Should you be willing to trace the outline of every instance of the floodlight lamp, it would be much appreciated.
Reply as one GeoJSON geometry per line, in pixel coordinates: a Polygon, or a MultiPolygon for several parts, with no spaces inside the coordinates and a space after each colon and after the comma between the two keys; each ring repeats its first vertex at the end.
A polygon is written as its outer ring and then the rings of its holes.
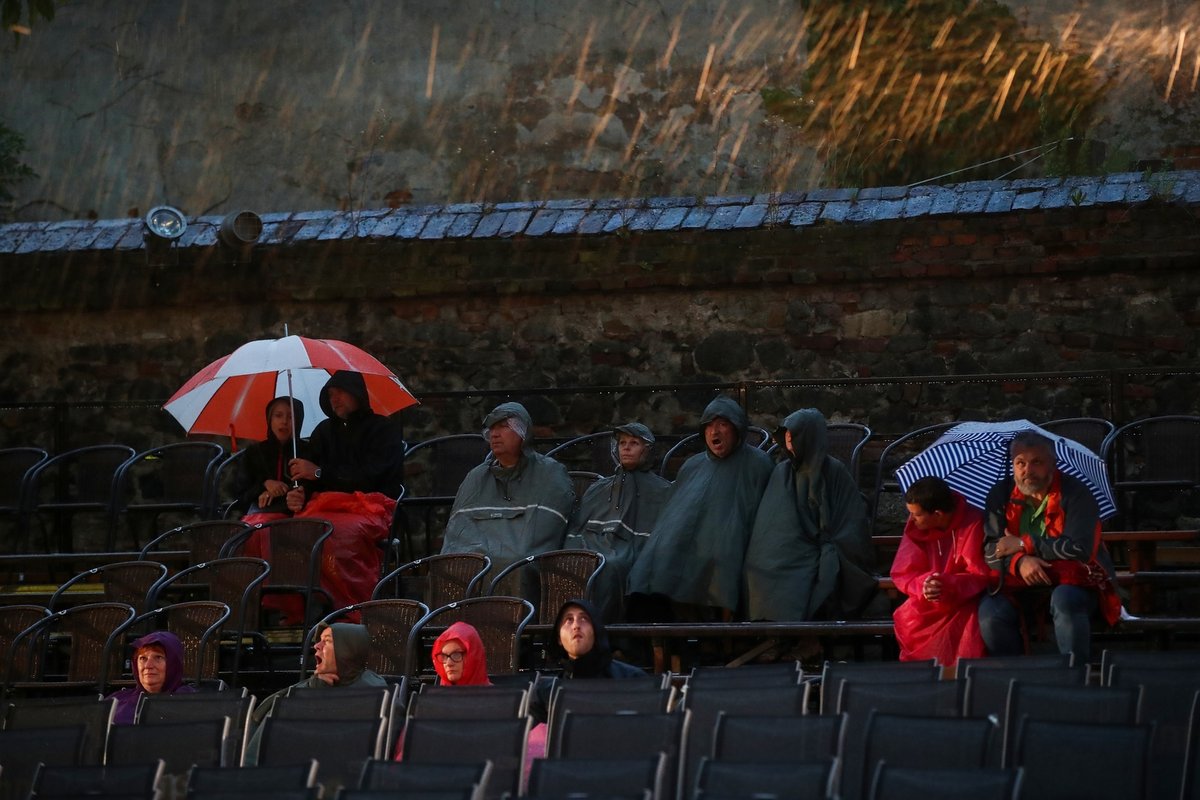
{"type": "Polygon", "coordinates": [[[224,217],[218,231],[218,240],[226,257],[234,263],[247,263],[251,261],[252,248],[259,239],[263,230],[262,218],[254,212],[244,210],[231,213],[224,217]]]}
{"type": "Polygon", "coordinates": [[[170,266],[178,262],[178,254],[174,245],[187,229],[187,222],[183,212],[173,207],[164,205],[152,208],[145,216],[144,221],[143,241],[146,249],[147,265],[154,267],[170,266]]]}
{"type": "Polygon", "coordinates": [[[161,239],[172,241],[182,236],[187,227],[187,222],[182,212],[173,207],[164,205],[152,208],[145,217],[145,223],[148,233],[161,239]]]}

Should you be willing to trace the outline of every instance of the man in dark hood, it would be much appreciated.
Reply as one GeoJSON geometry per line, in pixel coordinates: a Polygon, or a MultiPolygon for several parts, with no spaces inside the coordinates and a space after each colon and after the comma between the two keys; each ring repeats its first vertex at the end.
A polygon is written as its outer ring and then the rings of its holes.
{"type": "Polygon", "coordinates": [[[647,541],[665,503],[671,484],[653,472],[655,437],[648,427],[638,422],[631,422],[615,428],[613,432],[613,451],[617,466],[614,475],[596,480],[587,490],[573,516],[564,547],[590,550],[601,553],[605,559],[604,567],[597,577],[592,597],[597,597],[607,620],[620,620],[623,615],[623,603],[629,571],[647,541]]]}
{"type": "Polygon", "coordinates": [[[526,409],[520,403],[508,402],[496,407],[482,422],[492,451],[484,462],[471,470],[460,485],[452,506],[444,537],[442,553],[474,552],[486,555],[492,560],[493,573],[526,556],[562,548],[568,518],[575,501],[573,484],[565,468],[552,458],[536,452],[532,446],[532,420],[526,409]]]}
{"type": "MultiPolygon", "coordinates": [[[[560,609],[554,625],[555,634],[548,643],[548,660],[563,670],[557,680],[590,679],[622,679],[643,677],[647,674],[636,666],[614,659],[603,619],[588,601],[581,599],[572,599],[565,602],[560,609]]],[[[555,678],[548,676],[538,680],[531,701],[529,713],[539,723],[547,720],[550,697],[555,678]]]]}
{"type": "Polygon", "coordinates": [[[120,690],[109,696],[117,700],[112,724],[133,724],[138,703],[142,694],[173,693],[186,693],[195,692],[193,688],[184,684],[184,659],[182,642],[170,631],[155,631],[139,638],[133,644],[132,664],[137,683],[133,686],[120,690]]]}
{"type": "Polygon", "coordinates": [[[629,578],[629,592],[647,596],[664,595],[674,604],[677,618],[709,620],[732,616],[738,610],[744,553],[761,495],[771,473],[771,461],[764,452],[745,443],[749,420],[739,403],[724,395],[713,400],[705,410],[700,422],[707,450],[690,457],[681,468],[649,540],[634,565],[629,578]]]}
{"type": "Polygon", "coordinates": [[[316,664],[312,675],[267,697],[253,712],[252,721],[255,730],[246,749],[247,766],[256,763],[263,721],[268,716],[279,698],[300,690],[322,690],[367,687],[382,687],[387,685],[385,680],[366,666],[371,651],[367,629],[361,624],[335,623],[330,625],[320,624],[317,631],[317,638],[313,646],[316,664]]]}
{"type": "Polygon", "coordinates": [[[858,616],[876,593],[876,581],[873,575],[873,550],[865,502],[856,482],[842,463],[828,454],[826,418],[816,409],[801,409],[787,416],[774,437],[787,458],[775,467],[758,509],[744,564],[748,618],[785,621],[858,616]]]}
{"type": "MultiPolygon", "coordinates": [[[[289,464],[291,478],[311,482],[312,491],[378,492],[395,499],[401,491],[403,443],[390,420],[372,411],[365,382],[361,373],[343,370],[334,372],[320,392],[320,407],[328,417],[318,424],[310,438],[311,458],[295,458],[289,464]]],[[[291,490],[288,497],[289,508],[297,512],[309,493],[291,490]]]]}

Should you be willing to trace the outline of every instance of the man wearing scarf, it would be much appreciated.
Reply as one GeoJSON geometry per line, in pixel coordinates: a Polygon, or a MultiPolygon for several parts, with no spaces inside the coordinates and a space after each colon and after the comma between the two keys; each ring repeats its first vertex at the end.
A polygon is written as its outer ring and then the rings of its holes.
{"type": "Polygon", "coordinates": [[[1075,654],[1076,660],[1086,664],[1090,656],[1090,617],[1098,608],[1109,625],[1118,621],[1121,603],[1114,587],[1112,563],[1102,542],[1098,506],[1085,484],[1057,469],[1053,443],[1033,430],[1017,434],[1009,445],[1014,475],[996,484],[986,499],[984,555],[990,568],[1003,576],[1003,591],[983,598],[979,608],[980,630],[990,655],[1019,654],[1025,650],[1021,629],[1021,607],[1040,589],[1050,589],[1050,608],[1059,652],[1075,654]]]}

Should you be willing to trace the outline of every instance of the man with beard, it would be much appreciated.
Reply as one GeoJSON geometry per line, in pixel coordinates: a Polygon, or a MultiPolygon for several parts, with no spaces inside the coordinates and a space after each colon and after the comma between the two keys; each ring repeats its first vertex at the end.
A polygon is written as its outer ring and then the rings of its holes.
{"type": "Polygon", "coordinates": [[[1099,608],[1109,625],[1118,621],[1121,606],[1112,581],[1113,567],[1103,544],[1097,502],[1083,483],[1057,469],[1053,442],[1034,431],[1023,431],[1010,442],[1013,475],[995,484],[986,501],[984,554],[990,568],[1003,576],[1002,592],[982,598],[979,610],[980,631],[990,655],[1018,654],[1024,651],[1020,616],[1025,607],[1049,590],[1049,605],[1059,652],[1075,654],[1076,662],[1087,663],[1090,656],[1090,617],[1099,608]]]}

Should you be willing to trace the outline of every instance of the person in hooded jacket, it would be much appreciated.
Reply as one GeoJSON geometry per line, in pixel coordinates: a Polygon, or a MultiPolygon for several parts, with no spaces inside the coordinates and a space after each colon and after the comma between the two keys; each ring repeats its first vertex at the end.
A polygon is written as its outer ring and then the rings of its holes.
{"type": "Polygon", "coordinates": [[[623,604],[629,571],[647,541],[663,507],[672,484],[653,472],[655,437],[648,427],[638,422],[631,422],[615,428],[613,432],[613,453],[617,465],[614,475],[597,479],[587,490],[573,516],[564,547],[590,550],[602,554],[605,560],[591,595],[598,598],[606,620],[623,619],[623,604]]]}
{"type": "Polygon", "coordinates": [[[700,424],[707,449],[684,461],[650,537],[629,573],[629,591],[635,595],[669,597],[675,618],[698,621],[729,619],[738,611],[745,550],[759,502],[771,472],[771,461],[764,452],[745,443],[749,419],[739,404],[728,396],[715,398],[704,411],[700,424]]]}
{"type": "Polygon", "coordinates": [[[477,686],[492,685],[487,672],[486,653],[482,640],[478,632],[472,625],[460,621],[452,624],[436,638],[431,653],[432,662],[440,685],[453,686],[477,686]]]}
{"type": "Polygon", "coordinates": [[[758,508],[745,559],[746,609],[750,620],[796,621],[818,618],[846,618],[860,615],[877,593],[877,584],[873,574],[874,551],[869,528],[866,504],[855,480],[842,463],[827,453],[827,420],[817,409],[801,409],[787,416],[774,436],[787,458],[775,467],[758,508]]]}
{"type": "Polygon", "coordinates": [[[568,520],[575,502],[574,486],[564,466],[554,459],[536,452],[532,446],[532,419],[523,405],[507,401],[493,409],[484,419],[484,436],[488,439],[491,451],[484,461],[469,472],[460,485],[451,509],[444,536],[442,553],[482,553],[491,559],[493,574],[524,557],[562,548],[568,520]]]}
{"type": "MultiPolygon", "coordinates": [[[[368,600],[379,578],[383,553],[378,544],[387,538],[400,492],[404,445],[391,421],[372,411],[363,375],[357,372],[335,371],[320,392],[320,406],[327,416],[314,430],[310,440],[311,456],[292,459],[289,463],[289,476],[301,485],[288,491],[287,506],[296,516],[324,519],[334,523],[334,531],[326,542],[321,565],[321,585],[338,608],[368,600]]],[[[284,622],[297,622],[294,612],[289,614],[284,622]]]]}
{"type": "MultiPolygon", "coordinates": [[[[234,506],[245,511],[246,515],[267,514],[286,516],[292,514],[287,505],[287,494],[293,487],[290,471],[290,461],[298,456],[311,457],[309,443],[298,438],[304,419],[304,405],[300,400],[285,396],[273,398],[266,406],[268,438],[247,447],[237,464],[237,499],[234,506]]],[[[246,522],[263,521],[267,518],[254,517],[246,522]]]]}
{"type": "Polygon", "coordinates": [[[370,643],[367,629],[363,625],[351,623],[322,624],[318,625],[316,641],[313,646],[316,664],[312,675],[269,696],[256,707],[252,715],[253,732],[246,748],[246,766],[256,765],[263,722],[270,714],[279,698],[296,691],[316,690],[321,691],[337,689],[386,686],[387,682],[379,675],[366,667],[370,651],[370,643]]]}
{"type": "Polygon", "coordinates": [[[108,696],[117,700],[112,722],[119,725],[133,724],[139,699],[143,694],[174,693],[192,693],[196,689],[183,683],[183,645],[176,635],[168,631],[154,631],[134,641],[132,661],[137,682],[134,686],[122,689],[108,696]]]}
{"type": "Polygon", "coordinates": [[[978,658],[987,654],[978,623],[979,600],[988,586],[991,573],[983,554],[984,520],[982,512],[974,508],[939,477],[926,477],[917,480],[906,491],[904,498],[909,514],[902,540],[892,565],[891,576],[897,588],[909,598],[893,612],[895,633],[900,649],[900,660],[920,660],[936,658],[942,666],[951,667],[961,658],[978,658]]]}

